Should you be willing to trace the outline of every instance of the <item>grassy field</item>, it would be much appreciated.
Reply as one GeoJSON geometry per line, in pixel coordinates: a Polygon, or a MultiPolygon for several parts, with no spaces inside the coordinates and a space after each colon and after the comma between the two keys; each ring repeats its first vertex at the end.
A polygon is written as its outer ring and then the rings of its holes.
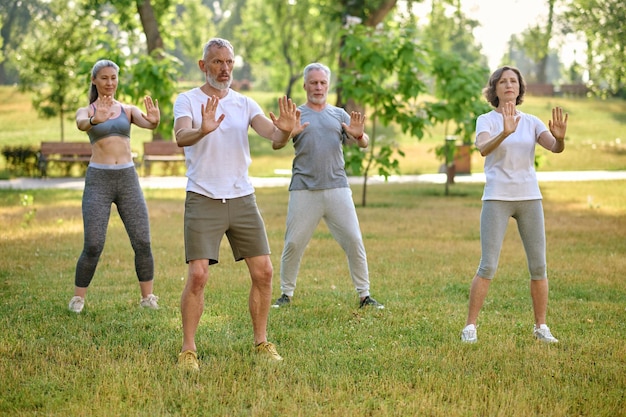
{"type": "MultiPolygon", "coordinates": [[[[147,190],[156,267],[155,293],[160,296],[161,310],[148,311],[138,308],[139,291],[134,272],[132,251],[117,213],[112,215],[106,247],[80,316],[66,310],[72,294],[75,263],[82,245],[81,192],[64,190],[0,191],[0,407],[1,416],[438,416],[626,416],[626,284],[626,188],[622,182],[543,183],[551,292],[548,322],[560,344],[547,346],[533,340],[531,332],[533,322],[524,252],[513,221],[508,230],[497,275],[479,320],[479,343],[463,346],[458,337],[465,320],[469,284],[479,261],[479,221],[481,184],[456,184],[450,197],[442,196],[442,186],[418,184],[369,186],[369,205],[358,209],[369,261],[373,296],[386,304],[385,310],[359,310],[343,253],[322,224],[305,254],[295,297],[291,307],[271,310],[269,336],[286,360],[277,366],[255,361],[247,302],[249,280],[243,263],[234,263],[226,240],[206,290],[206,308],[197,337],[202,369],[198,375],[188,375],[174,366],[181,343],[179,300],[186,276],[182,232],[184,190],[147,190]]],[[[282,187],[257,190],[257,198],[267,226],[275,268],[274,297],[279,296],[278,275],[288,192],[282,187]]]]}
{"type": "MultiPolygon", "coordinates": [[[[540,169],[548,171],[569,170],[626,170],[626,101],[564,98],[548,98],[528,96],[519,110],[536,115],[546,123],[551,116],[551,107],[562,106],[570,115],[565,153],[561,155],[552,155],[539,149],[540,169]]],[[[60,121],[56,119],[40,119],[33,109],[28,95],[22,94],[14,87],[0,87],[0,149],[7,145],[30,145],[38,147],[40,142],[46,140],[60,140],[60,121]]],[[[400,159],[400,169],[402,174],[416,174],[437,172],[441,163],[435,156],[433,149],[443,141],[444,131],[438,126],[428,131],[422,140],[404,135],[392,126],[379,133],[396,141],[407,155],[400,159]]],[[[290,169],[293,153],[292,147],[286,147],[279,151],[273,151],[269,142],[253,135],[251,142],[253,161],[250,171],[251,175],[265,177],[275,175],[276,170],[290,169]]],[[[131,136],[133,150],[141,157],[143,142],[151,140],[151,132],[133,126],[131,136]]],[[[86,135],[77,129],[71,120],[64,123],[65,141],[87,141],[86,135]]],[[[276,94],[251,92],[251,96],[255,98],[267,112],[275,108],[276,94]]],[[[483,158],[475,151],[472,157],[472,172],[482,172],[483,158]]],[[[4,162],[0,156],[0,174],[4,168],[4,162]]]]}

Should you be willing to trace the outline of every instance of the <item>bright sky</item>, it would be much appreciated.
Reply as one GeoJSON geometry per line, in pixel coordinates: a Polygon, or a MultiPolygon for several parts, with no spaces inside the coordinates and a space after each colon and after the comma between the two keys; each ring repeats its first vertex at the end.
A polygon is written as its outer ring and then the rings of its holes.
{"type": "MultiPolygon", "coordinates": [[[[530,26],[538,23],[543,24],[547,20],[548,8],[546,0],[462,0],[463,13],[468,17],[477,20],[481,25],[474,30],[474,35],[478,42],[482,44],[482,51],[488,58],[490,69],[495,69],[506,51],[508,42],[512,35],[521,33],[530,26]]],[[[581,54],[583,47],[572,39],[566,39],[565,43],[559,47],[562,62],[569,66],[574,58],[574,51],[578,49],[576,59],[582,61],[581,54]]],[[[428,15],[431,8],[431,0],[426,0],[418,5],[416,10],[420,16],[428,15]]]]}

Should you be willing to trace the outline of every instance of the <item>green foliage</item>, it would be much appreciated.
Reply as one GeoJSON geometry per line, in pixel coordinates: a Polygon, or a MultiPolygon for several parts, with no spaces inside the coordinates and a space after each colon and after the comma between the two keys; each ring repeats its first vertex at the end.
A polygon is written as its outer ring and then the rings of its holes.
{"type": "Polygon", "coordinates": [[[488,112],[491,108],[482,95],[482,89],[489,76],[488,69],[481,65],[472,64],[453,54],[433,50],[431,71],[435,81],[434,96],[437,101],[430,105],[430,118],[433,124],[444,123],[445,136],[452,135],[459,136],[464,144],[472,144],[476,120],[479,115],[488,112]],[[447,131],[451,123],[454,127],[454,132],[447,131]]]}
{"type": "Polygon", "coordinates": [[[161,115],[161,121],[155,133],[166,139],[171,139],[173,135],[173,125],[174,121],[173,110],[174,97],[177,91],[177,71],[181,65],[177,58],[158,50],[149,55],[140,55],[130,68],[130,75],[124,78],[120,86],[121,91],[131,97],[132,101],[144,111],[142,100],[146,95],[150,95],[153,99],[157,99],[161,115]]]}
{"type": "MultiPolygon", "coordinates": [[[[398,172],[399,163],[395,156],[396,151],[402,157],[403,153],[389,143],[378,145],[377,123],[381,122],[385,127],[393,124],[398,125],[404,132],[421,139],[428,121],[424,114],[423,102],[418,101],[418,96],[426,92],[426,86],[419,75],[424,72],[426,59],[425,51],[416,40],[412,29],[404,28],[397,30],[390,28],[383,30],[357,25],[349,28],[341,51],[344,61],[350,63],[350,67],[344,69],[340,83],[342,94],[367,109],[366,113],[372,121],[372,131],[367,156],[362,157],[356,152],[349,152],[346,157],[346,163],[352,171],[361,173],[365,184],[371,168],[378,168],[378,172],[386,178],[393,173],[398,172]],[[362,167],[356,170],[357,165],[362,167]]],[[[364,186],[362,202],[365,206],[366,196],[366,188],[364,186]]]]}
{"type": "Polygon", "coordinates": [[[331,68],[335,66],[339,46],[337,41],[341,27],[341,7],[339,3],[327,0],[300,0],[296,1],[272,0],[248,0],[242,12],[242,24],[237,28],[236,35],[240,46],[236,51],[242,54],[245,60],[258,69],[259,74],[257,87],[272,91],[283,91],[291,98],[293,86],[301,82],[302,71],[306,65],[312,62],[322,62],[331,68]]]}
{"type": "Polygon", "coordinates": [[[6,162],[6,169],[12,176],[27,176],[32,177],[38,175],[38,151],[35,147],[26,145],[19,145],[17,146],[4,146],[2,149],[2,155],[6,162]]]}
{"type": "Polygon", "coordinates": [[[22,223],[22,227],[28,227],[31,223],[35,217],[37,209],[34,206],[34,196],[31,194],[21,194],[20,197],[20,203],[22,207],[26,207],[27,211],[23,214],[22,223]]]}
{"type": "Polygon", "coordinates": [[[626,3],[622,0],[572,0],[563,16],[567,30],[584,35],[587,47],[587,69],[589,73],[589,85],[599,96],[615,96],[626,99],[626,71],[624,65],[624,58],[626,54],[626,31],[624,31],[624,21],[626,17],[626,3]]]}
{"type": "Polygon", "coordinates": [[[55,1],[51,5],[59,16],[64,16],[64,19],[48,19],[36,20],[29,35],[22,44],[17,58],[19,62],[20,82],[19,86],[21,90],[33,92],[33,105],[37,110],[40,116],[46,118],[59,117],[60,123],[60,140],[64,141],[64,120],[72,115],[79,106],[79,100],[82,90],[76,71],[84,55],[85,45],[85,39],[92,38],[92,20],[85,15],[81,9],[69,6],[63,1],[55,1]]]}

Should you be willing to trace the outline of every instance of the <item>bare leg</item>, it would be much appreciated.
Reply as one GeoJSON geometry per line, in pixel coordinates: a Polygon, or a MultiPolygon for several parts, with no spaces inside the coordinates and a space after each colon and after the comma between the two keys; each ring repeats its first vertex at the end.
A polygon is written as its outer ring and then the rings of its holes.
{"type": "Polygon", "coordinates": [[[538,326],[542,324],[546,324],[546,319],[549,289],[548,282],[547,278],[542,280],[531,280],[530,289],[533,306],[535,320],[535,324],[538,326]]]}
{"type": "Polygon", "coordinates": [[[74,296],[79,296],[84,298],[86,294],[87,290],[87,287],[79,287],[75,286],[75,289],[74,296]]]}
{"type": "Polygon", "coordinates": [[[204,289],[208,280],[208,260],[193,260],[188,263],[188,279],[181,296],[181,310],[183,330],[183,341],[182,352],[189,350],[196,351],[195,336],[204,307],[204,289]]]}
{"type": "Polygon", "coordinates": [[[476,325],[477,318],[486,298],[491,280],[483,278],[477,275],[474,276],[470,290],[470,296],[468,313],[466,325],[472,324],[476,325]]]}
{"type": "Polygon", "coordinates": [[[271,302],[273,269],[269,255],[264,255],[245,259],[249,269],[252,281],[249,298],[249,309],[252,320],[255,345],[267,341],[267,328],[268,318],[271,302]]]}
{"type": "Polygon", "coordinates": [[[149,280],[151,281],[140,281],[139,283],[141,291],[142,298],[146,298],[148,295],[153,294],[153,280],[149,280]]]}

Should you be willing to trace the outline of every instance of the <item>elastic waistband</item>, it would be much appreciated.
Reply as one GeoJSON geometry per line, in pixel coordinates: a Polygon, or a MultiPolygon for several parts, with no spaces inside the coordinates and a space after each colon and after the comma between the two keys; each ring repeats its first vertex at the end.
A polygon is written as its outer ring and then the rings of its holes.
{"type": "Polygon", "coordinates": [[[89,167],[95,168],[97,169],[112,170],[120,170],[129,168],[134,167],[134,162],[131,161],[123,164],[104,164],[91,162],[89,163],[89,167]]]}

